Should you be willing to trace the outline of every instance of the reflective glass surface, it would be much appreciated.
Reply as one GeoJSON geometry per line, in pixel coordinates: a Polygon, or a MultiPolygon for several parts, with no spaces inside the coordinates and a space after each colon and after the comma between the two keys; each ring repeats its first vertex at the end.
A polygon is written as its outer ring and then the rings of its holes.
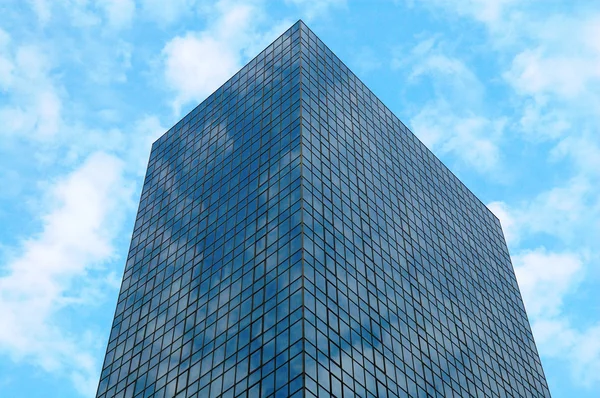
{"type": "Polygon", "coordinates": [[[498,220],[357,78],[300,20],[153,145],[99,387],[97,397],[354,397],[549,396],[545,380],[498,220]]]}
{"type": "Polygon", "coordinates": [[[306,358],[305,364],[307,396],[414,397],[550,397],[521,298],[499,221],[373,94],[309,29],[301,27],[302,183],[304,250],[304,326],[306,358]]]}

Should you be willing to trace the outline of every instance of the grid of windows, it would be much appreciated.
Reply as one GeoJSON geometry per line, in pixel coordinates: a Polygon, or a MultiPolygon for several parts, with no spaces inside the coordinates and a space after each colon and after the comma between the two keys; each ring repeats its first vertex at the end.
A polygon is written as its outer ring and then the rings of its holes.
{"type": "Polygon", "coordinates": [[[98,391],[97,397],[247,396],[290,396],[302,388],[302,261],[300,181],[300,111],[299,26],[295,26],[277,40],[153,145],[125,272],[98,391]]]}
{"type": "Polygon", "coordinates": [[[282,397],[505,396],[549,396],[499,222],[338,59],[300,20],[153,145],[98,391],[97,397],[282,397]]]}
{"type": "Polygon", "coordinates": [[[348,69],[310,30],[301,26],[302,188],[304,237],[306,376],[307,396],[416,397],[512,397],[516,396],[545,397],[549,394],[498,220],[348,69]]]}

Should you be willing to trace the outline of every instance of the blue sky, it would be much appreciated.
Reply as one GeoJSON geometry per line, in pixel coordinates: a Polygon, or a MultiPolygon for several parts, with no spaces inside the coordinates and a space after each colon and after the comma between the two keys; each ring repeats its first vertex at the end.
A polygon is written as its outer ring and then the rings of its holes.
{"type": "Polygon", "coordinates": [[[499,0],[289,1],[114,0],[2,0],[0,10],[0,397],[83,397],[95,394],[151,143],[300,17],[444,162],[500,217],[553,397],[596,397],[600,396],[600,33],[600,3],[592,1],[499,0]]]}

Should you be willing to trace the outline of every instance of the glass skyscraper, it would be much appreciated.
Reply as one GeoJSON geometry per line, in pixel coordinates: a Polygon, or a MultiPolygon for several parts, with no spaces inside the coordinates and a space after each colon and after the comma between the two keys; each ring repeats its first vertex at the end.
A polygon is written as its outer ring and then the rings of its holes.
{"type": "Polygon", "coordinates": [[[499,221],[300,20],[153,144],[97,397],[550,397],[499,221]]]}

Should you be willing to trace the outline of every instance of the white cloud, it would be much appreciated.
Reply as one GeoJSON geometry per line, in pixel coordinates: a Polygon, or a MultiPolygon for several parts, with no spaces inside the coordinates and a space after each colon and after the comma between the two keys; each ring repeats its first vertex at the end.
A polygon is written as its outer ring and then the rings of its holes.
{"type": "Polygon", "coordinates": [[[55,134],[60,129],[62,103],[57,94],[51,87],[47,89],[39,92],[36,99],[37,116],[38,118],[34,128],[41,137],[49,137],[55,134]]]}
{"type": "Polygon", "coordinates": [[[540,234],[558,238],[567,243],[576,243],[582,245],[593,245],[595,234],[600,231],[600,194],[588,178],[577,177],[565,182],[563,185],[551,188],[538,194],[532,199],[518,205],[510,206],[502,202],[493,202],[487,206],[499,217],[507,231],[507,241],[514,246],[521,242],[522,236],[535,236],[540,234]]]}
{"type": "MultiPolygon", "coordinates": [[[[526,138],[537,140],[558,140],[568,136],[576,136],[590,124],[596,129],[600,121],[600,46],[600,13],[598,9],[585,10],[574,8],[571,12],[557,13],[553,8],[543,9],[536,7],[525,9],[516,3],[507,8],[506,16],[495,25],[488,24],[491,34],[490,44],[496,48],[509,62],[501,76],[515,94],[515,112],[521,114],[519,125],[526,138]],[[511,32],[509,39],[503,32],[511,32]]],[[[596,134],[596,138],[588,137],[590,143],[597,142],[600,135],[596,134]]]]}
{"type": "Polygon", "coordinates": [[[199,101],[216,89],[239,68],[241,61],[241,51],[244,47],[243,38],[248,32],[252,20],[253,8],[249,5],[232,5],[229,9],[224,9],[226,4],[222,3],[217,7],[217,19],[205,31],[197,32],[188,32],[183,36],[176,37],[166,44],[163,50],[166,82],[178,94],[173,104],[175,112],[178,114],[182,105],[190,101],[199,101]]]}
{"type": "Polygon", "coordinates": [[[47,140],[53,137],[60,129],[62,122],[62,102],[59,96],[59,90],[51,75],[52,68],[47,56],[39,47],[31,45],[12,46],[8,36],[4,31],[0,40],[4,44],[0,46],[0,68],[7,72],[0,80],[0,84],[8,94],[8,100],[4,106],[0,106],[0,134],[28,136],[28,138],[47,140]]]}
{"type": "Polygon", "coordinates": [[[104,12],[109,25],[116,28],[121,28],[127,26],[132,22],[135,12],[135,0],[96,0],[97,6],[101,8],[104,12]]]}
{"type": "Polygon", "coordinates": [[[436,152],[445,154],[451,153],[478,172],[482,173],[495,172],[499,166],[500,158],[498,143],[502,136],[505,124],[503,119],[492,120],[467,112],[463,115],[457,115],[445,101],[426,104],[410,121],[411,130],[431,149],[436,152]]]}
{"type": "Polygon", "coordinates": [[[431,37],[420,41],[408,51],[401,47],[396,49],[390,65],[394,69],[404,69],[408,71],[407,79],[409,83],[415,84],[425,80],[433,86],[435,96],[453,105],[458,104],[461,109],[467,107],[475,109],[480,106],[484,95],[484,86],[468,65],[462,60],[452,54],[452,46],[440,41],[433,37],[431,37]]]}
{"type": "Polygon", "coordinates": [[[409,78],[414,79],[426,75],[432,75],[436,77],[447,75],[453,75],[461,81],[475,82],[480,85],[473,73],[462,61],[445,53],[442,43],[434,38],[428,38],[417,43],[411,50],[407,57],[406,55],[397,57],[392,60],[392,66],[397,67],[407,63],[412,63],[412,69],[409,78]],[[417,59],[421,62],[416,63],[417,59]]]}
{"type": "Polygon", "coordinates": [[[592,82],[600,79],[600,53],[583,56],[577,56],[581,50],[579,46],[576,52],[566,51],[558,54],[554,53],[556,49],[548,43],[549,49],[539,47],[532,49],[525,49],[514,57],[510,70],[504,75],[508,82],[521,94],[536,96],[546,94],[552,94],[567,100],[582,94],[592,82]]]}
{"type": "Polygon", "coordinates": [[[458,7],[461,12],[466,14],[470,13],[479,20],[488,23],[495,23],[500,20],[508,7],[520,1],[518,0],[464,0],[458,3],[458,7]]]}
{"type": "Polygon", "coordinates": [[[30,0],[29,2],[41,25],[47,25],[53,22],[63,23],[66,21],[76,28],[87,28],[101,25],[102,19],[93,8],[94,2],[89,0],[30,0]]]}
{"type": "Polygon", "coordinates": [[[105,26],[114,29],[120,29],[130,25],[135,15],[136,4],[136,0],[28,0],[29,5],[38,18],[38,22],[43,26],[47,25],[55,20],[62,24],[65,20],[74,27],[81,28],[85,28],[96,27],[106,22],[105,26]]]}
{"type": "Polygon", "coordinates": [[[555,109],[549,113],[548,108],[548,100],[544,97],[539,97],[535,99],[528,98],[523,101],[522,108],[522,113],[517,123],[518,128],[524,133],[526,138],[533,141],[538,141],[554,140],[566,134],[572,130],[572,123],[569,112],[562,109],[555,109]]]}
{"type": "MultiPolygon", "coordinates": [[[[100,83],[100,87],[87,88],[95,98],[102,97],[109,89],[106,84],[115,81],[124,83],[127,79],[126,72],[131,66],[133,47],[125,38],[131,37],[120,30],[131,26],[136,13],[135,0],[56,0],[49,3],[41,1],[53,12],[46,22],[48,34],[19,32],[21,28],[14,29],[18,42],[3,51],[9,54],[8,60],[13,64],[14,76],[23,76],[38,63],[33,60],[26,65],[16,65],[16,57],[21,49],[34,48],[43,62],[39,63],[44,69],[46,81],[58,86],[59,79],[70,86],[73,71],[77,71],[77,79],[81,79],[81,73],[93,83],[100,83]]],[[[40,82],[26,77],[20,79],[12,78],[24,86],[32,86],[34,93],[40,86],[40,82]]],[[[67,107],[77,107],[82,100],[80,96],[75,96],[64,102],[67,107]]],[[[26,100],[19,100],[17,105],[9,115],[18,115],[20,111],[32,113],[22,108],[26,100]]],[[[16,94],[18,87],[4,87],[11,94],[16,94]]],[[[7,68],[0,55],[0,72],[7,68]]],[[[60,98],[66,97],[59,87],[55,87],[60,98]]],[[[86,78],[80,84],[90,83],[86,78]]],[[[0,76],[0,89],[4,79],[0,76]]],[[[0,54],[3,48],[0,43],[0,54]]]]}
{"type": "Polygon", "coordinates": [[[51,5],[47,0],[28,0],[30,5],[37,17],[40,24],[45,25],[50,19],[52,14],[50,9],[51,5]]]}
{"type": "Polygon", "coordinates": [[[517,244],[520,238],[518,225],[516,221],[511,213],[511,209],[504,202],[497,201],[487,204],[487,206],[496,216],[500,220],[505,239],[509,247],[517,244]]]}
{"type": "Polygon", "coordinates": [[[0,330],[0,350],[7,353],[16,361],[29,361],[46,370],[69,376],[83,395],[94,395],[98,374],[96,358],[98,346],[98,338],[86,332],[68,327],[69,323],[62,320],[70,310],[83,303],[93,304],[95,300],[89,292],[94,292],[103,281],[97,278],[90,278],[90,272],[97,272],[102,263],[114,257],[113,242],[121,226],[123,214],[131,204],[132,188],[123,178],[124,163],[114,156],[99,152],[89,156],[79,168],[50,186],[45,202],[49,204],[41,218],[43,226],[39,234],[23,241],[18,252],[3,265],[0,280],[0,316],[3,320],[3,326],[0,330]]]}
{"type": "Polygon", "coordinates": [[[421,3],[436,13],[442,8],[450,14],[469,18],[482,24],[489,36],[482,36],[482,44],[497,52],[505,70],[499,73],[513,93],[515,125],[522,138],[531,139],[535,141],[560,139],[567,135],[577,135],[583,124],[598,126],[600,111],[600,40],[600,11],[595,4],[580,4],[563,10],[556,7],[545,7],[545,3],[540,1],[490,0],[435,0],[421,3]]]}
{"type": "Polygon", "coordinates": [[[239,63],[238,51],[223,44],[219,40],[207,35],[199,35],[190,32],[182,37],[176,37],[168,43],[163,50],[165,58],[165,78],[170,87],[178,93],[173,105],[176,113],[179,114],[181,105],[193,100],[199,101],[216,89],[237,70],[239,63]]]}
{"type": "Polygon", "coordinates": [[[160,124],[159,118],[155,115],[143,115],[124,129],[115,128],[103,129],[87,129],[83,125],[69,130],[64,140],[76,143],[67,147],[62,159],[66,164],[74,164],[80,162],[91,153],[98,150],[116,154],[124,163],[127,174],[138,177],[143,176],[146,169],[152,144],[157,139],[169,129],[160,124]]]}
{"type": "MultiPolygon", "coordinates": [[[[243,58],[248,60],[255,57],[257,55],[279,36],[292,26],[295,21],[292,21],[288,19],[283,19],[278,22],[269,21],[270,28],[263,31],[255,31],[249,35],[249,39],[245,42],[242,50],[243,58]]],[[[259,10],[259,16],[263,12],[259,10]]]]}
{"type": "Polygon", "coordinates": [[[9,34],[5,31],[0,28],[0,89],[7,90],[12,82],[14,69],[14,63],[11,56],[8,53],[10,47],[11,38],[9,34]]]}
{"type": "Polygon", "coordinates": [[[600,322],[584,327],[577,327],[569,317],[568,312],[563,308],[565,299],[576,290],[585,276],[585,268],[586,256],[571,252],[555,253],[542,248],[525,251],[512,257],[522,296],[530,319],[538,348],[543,355],[560,359],[569,363],[574,380],[588,387],[600,381],[600,322]]]}
{"type": "Polygon", "coordinates": [[[88,69],[88,75],[93,82],[102,85],[114,82],[123,83],[127,81],[127,73],[131,66],[131,60],[133,47],[130,43],[120,39],[114,39],[108,46],[106,42],[91,42],[88,44],[91,50],[87,53],[83,53],[81,56],[89,59],[93,64],[88,69]]]}
{"type": "Polygon", "coordinates": [[[422,63],[416,64],[409,77],[409,78],[414,79],[428,73],[435,72],[450,75],[457,75],[459,79],[476,80],[471,71],[467,69],[463,62],[462,62],[457,59],[440,54],[434,54],[425,58],[422,63]]]}
{"type": "Polygon", "coordinates": [[[583,268],[583,261],[578,254],[570,253],[553,253],[543,249],[525,251],[513,256],[513,262],[522,295],[529,315],[534,318],[547,318],[559,315],[562,310],[563,299],[581,280],[583,268]]]}
{"type": "Polygon", "coordinates": [[[563,186],[558,186],[540,194],[532,201],[523,216],[529,217],[528,222],[530,231],[534,233],[541,232],[560,237],[566,240],[577,238],[578,234],[577,229],[572,227],[578,224],[585,223],[592,214],[587,213],[588,203],[593,192],[589,182],[583,179],[575,178],[563,186]]]}
{"type": "Polygon", "coordinates": [[[567,363],[572,373],[572,379],[584,386],[590,387],[600,381],[600,350],[596,339],[600,336],[600,322],[592,317],[583,325],[572,318],[568,299],[575,295],[591,270],[590,263],[598,260],[598,254],[594,252],[600,225],[600,208],[597,193],[587,180],[581,177],[568,181],[562,186],[550,189],[539,194],[530,201],[514,207],[501,202],[494,202],[487,205],[500,219],[513,252],[513,264],[538,348],[543,357],[556,359],[567,363]],[[565,251],[554,251],[541,247],[535,249],[519,248],[525,238],[535,237],[540,234],[546,234],[567,243],[577,242],[579,246],[565,251]]]}
{"type": "MultiPolygon", "coordinates": [[[[560,140],[550,153],[552,159],[559,160],[566,158],[572,162],[576,167],[576,171],[583,176],[592,179],[600,177],[600,137],[594,135],[599,133],[591,129],[587,129],[577,134],[572,134],[567,136],[560,140]]],[[[600,191],[597,195],[600,196],[600,191]]]]}
{"type": "Polygon", "coordinates": [[[587,387],[591,387],[595,384],[600,382],[600,323],[587,329],[578,335],[578,344],[573,348],[574,358],[573,364],[574,372],[574,377],[587,387]]]}
{"type": "MultiPolygon", "coordinates": [[[[255,27],[256,23],[263,18],[262,11],[251,3],[234,3],[226,1],[219,1],[211,11],[214,16],[206,29],[202,31],[188,32],[184,35],[175,37],[166,44],[162,52],[164,67],[164,76],[169,88],[177,94],[173,103],[174,113],[179,114],[181,106],[191,101],[200,101],[220,86],[241,67],[242,60],[254,51],[259,43],[276,38],[275,33],[282,33],[283,29],[277,32],[269,31],[266,35],[258,33],[255,27]]],[[[281,28],[281,24],[276,24],[277,29],[281,28]]]]}
{"type": "Polygon", "coordinates": [[[130,169],[133,175],[144,176],[148,162],[152,143],[165,133],[168,129],[162,126],[158,118],[152,115],[145,115],[136,122],[133,128],[133,133],[128,136],[130,141],[127,147],[130,148],[125,155],[130,169]]]}
{"type": "Polygon", "coordinates": [[[497,173],[501,165],[500,147],[506,124],[506,118],[487,117],[481,107],[484,97],[484,86],[468,65],[462,60],[451,55],[450,46],[432,37],[420,41],[408,51],[398,47],[390,64],[393,69],[404,70],[407,74],[406,79],[410,85],[426,81],[426,90],[430,85],[433,90],[432,95],[434,99],[424,104],[410,120],[412,131],[434,152],[454,155],[466,165],[481,173],[494,173],[497,178],[501,179],[501,175],[497,173]]]}

